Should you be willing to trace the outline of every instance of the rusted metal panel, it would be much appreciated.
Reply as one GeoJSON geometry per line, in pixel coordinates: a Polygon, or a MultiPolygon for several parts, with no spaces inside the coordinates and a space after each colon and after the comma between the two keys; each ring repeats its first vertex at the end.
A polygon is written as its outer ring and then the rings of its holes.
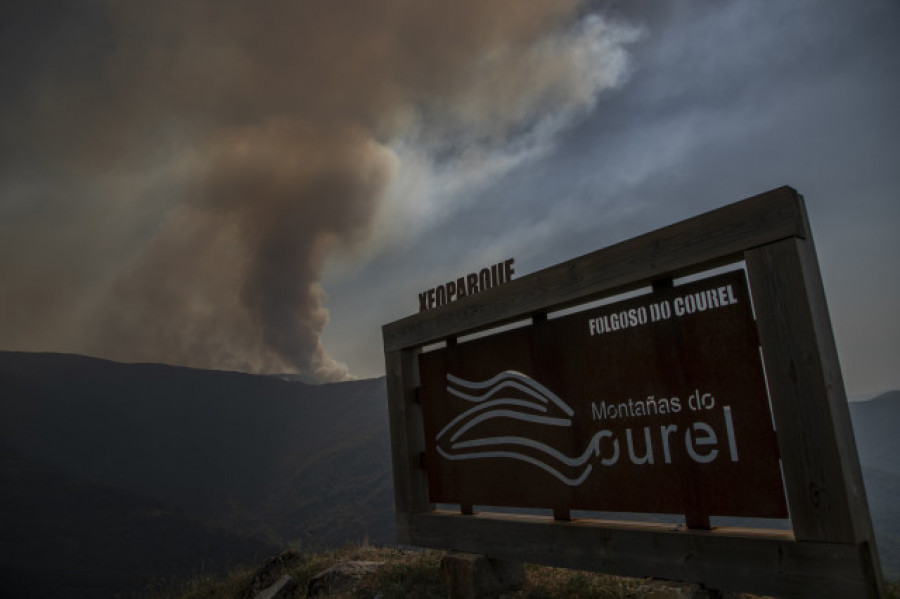
{"type": "Polygon", "coordinates": [[[786,517],[786,508],[774,432],[745,275],[739,270],[558,318],[538,319],[531,325],[420,354],[419,363],[430,502],[543,508],[743,516],[786,517]]]}

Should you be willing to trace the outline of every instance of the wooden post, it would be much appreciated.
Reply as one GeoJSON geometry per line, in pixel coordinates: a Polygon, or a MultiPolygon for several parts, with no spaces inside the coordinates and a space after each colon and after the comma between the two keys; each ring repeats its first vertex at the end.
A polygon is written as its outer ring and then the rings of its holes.
{"type": "Polygon", "coordinates": [[[869,596],[875,597],[883,595],[880,567],[844,386],[811,232],[804,209],[804,236],[780,241],[747,251],[746,260],[757,316],[773,410],[775,415],[793,529],[797,540],[856,544],[873,568],[869,596]]]}
{"type": "Polygon", "coordinates": [[[426,475],[419,458],[425,447],[422,427],[421,406],[417,401],[418,373],[417,363],[418,349],[386,351],[386,377],[388,395],[394,481],[395,504],[398,541],[402,543],[413,543],[409,530],[409,516],[416,513],[432,511],[434,507],[428,500],[426,475]]]}

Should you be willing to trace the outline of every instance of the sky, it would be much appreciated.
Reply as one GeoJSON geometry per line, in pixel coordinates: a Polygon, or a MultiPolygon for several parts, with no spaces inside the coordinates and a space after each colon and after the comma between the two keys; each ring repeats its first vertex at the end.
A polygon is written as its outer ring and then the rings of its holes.
{"type": "Polygon", "coordinates": [[[418,311],[417,292],[514,256],[517,277],[782,185],[792,185],[806,198],[848,395],[862,398],[900,387],[900,319],[897,315],[900,195],[900,5],[896,0],[616,1],[460,0],[442,3],[401,0],[137,3],[56,0],[3,5],[0,16],[0,350],[77,352],[112,359],[269,373],[292,372],[319,382],[383,375],[381,325],[418,311]]]}

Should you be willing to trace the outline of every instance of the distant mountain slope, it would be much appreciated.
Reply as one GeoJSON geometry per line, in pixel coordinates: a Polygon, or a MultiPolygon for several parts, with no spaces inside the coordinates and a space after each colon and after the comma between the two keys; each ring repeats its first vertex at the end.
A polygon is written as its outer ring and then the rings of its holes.
{"type": "Polygon", "coordinates": [[[193,517],[244,532],[265,532],[274,543],[300,539],[331,544],[354,540],[365,534],[380,541],[393,540],[392,493],[384,380],[369,380],[314,386],[275,377],[144,364],[123,364],[79,356],[0,352],[0,440],[23,456],[50,464],[78,477],[138,493],[184,510],[193,517]]]}
{"type": "Polygon", "coordinates": [[[863,475],[869,501],[872,520],[884,575],[891,580],[900,580],[900,498],[900,475],[895,474],[871,468],[863,467],[863,475]]]}
{"type": "Polygon", "coordinates": [[[861,463],[869,467],[900,475],[900,414],[900,391],[890,391],[867,401],[849,403],[861,463]]]}
{"type": "Polygon", "coordinates": [[[278,548],[267,543],[201,524],[165,504],[135,494],[74,478],[53,467],[25,459],[8,449],[0,447],[0,574],[0,597],[99,597],[146,588],[148,584],[180,577],[196,576],[200,571],[220,572],[241,563],[251,563],[272,554],[278,548]]]}
{"type": "Polygon", "coordinates": [[[850,409],[859,456],[862,465],[865,485],[883,569],[886,576],[894,580],[900,580],[900,434],[900,391],[890,391],[867,401],[851,402],[850,409]]]}
{"type": "MultiPolygon", "coordinates": [[[[158,572],[195,574],[230,555],[252,558],[258,551],[295,542],[305,547],[335,546],[367,537],[382,544],[395,541],[386,398],[383,379],[314,386],[276,377],[143,364],[124,364],[74,355],[0,352],[0,444],[4,468],[0,482],[0,525],[0,579],[32,579],[29,568],[49,550],[57,564],[68,564],[74,585],[101,579],[113,587],[158,572]],[[14,540],[6,531],[7,525],[22,527],[14,540]],[[220,546],[219,553],[197,548],[205,543],[220,546]],[[143,557],[147,560],[139,573],[131,570],[143,557]],[[114,570],[123,573],[121,581],[105,575],[114,570]]],[[[64,580],[62,571],[50,578],[64,580]]]]}

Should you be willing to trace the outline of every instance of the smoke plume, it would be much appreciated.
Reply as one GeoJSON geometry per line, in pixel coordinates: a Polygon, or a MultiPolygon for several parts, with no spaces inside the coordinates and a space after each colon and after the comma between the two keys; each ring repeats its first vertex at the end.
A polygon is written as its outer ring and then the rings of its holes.
{"type": "Polygon", "coordinates": [[[627,69],[623,46],[635,38],[635,31],[588,13],[575,1],[465,0],[437,3],[414,0],[273,1],[265,3],[174,0],[170,2],[89,4],[64,16],[75,25],[46,29],[57,36],[44,56],[34,40],[29,76],[3,101],[24,116],[16,123],[4,123],[2,156],[16,154],[3,174],[4,241],[0,241],[0,274],[7,283],[1,296],[0,340],[10,348],[79,351],[126,361],[150,361],[255,372],[294,372],[315,381],[341,380],[350,374],[321,347],[320,334],[329,319],[321,277],[334,251],[363,253],[415,229],[415,222],[446,209],[454,188],[494,176],[547,149],[555,133],[591,108],[600,92],[621,83],[627,69]]]}

